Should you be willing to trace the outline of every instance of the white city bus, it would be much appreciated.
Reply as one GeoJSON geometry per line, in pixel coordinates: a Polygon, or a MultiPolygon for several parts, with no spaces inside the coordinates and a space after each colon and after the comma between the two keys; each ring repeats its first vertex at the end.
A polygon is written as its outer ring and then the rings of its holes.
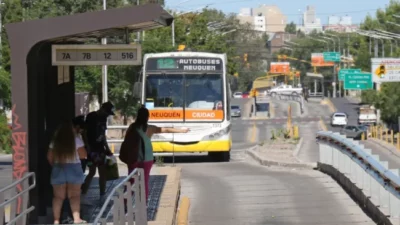
{"type": "Polygon", "coordinates": [[[226,54],[218,54],[199,52],[170,52],[166,53],[145,54],[142,74],[139,82],[135,83],[134,92],[136,96],[140,96],[141,102],[150,110],[150,118],[149,123],[162,127],[184,127],[189,128],[190,132],[183,134],[159,134],[152,136],[153,148],[155,153],[207,153],[223,161],[229,161],[232,142],[231,138],[230,87],[227,77],[227,59],[226,54]]]}

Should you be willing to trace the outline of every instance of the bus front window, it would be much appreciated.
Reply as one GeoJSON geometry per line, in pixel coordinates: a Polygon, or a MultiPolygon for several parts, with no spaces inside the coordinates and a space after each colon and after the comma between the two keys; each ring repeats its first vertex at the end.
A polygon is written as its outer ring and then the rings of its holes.
{"type": "Polygon", "coordinates": [[[222,74],[209,74],[197,75],[187,74],[185,78],[185,91],[186,95],[185,108],[187,111],[185,120],[223,120],[223,104],[224,106],[223,97],[223,89],[222,74]]]}
{"type": "Polygon", "coordinates": [[[160,108],[183,108],[184,99],[183,98],[183,75],[169,74],[171,75],[150,75],[147,77],[146,96],[146,105],[153,105],[148,109],[153,108],[155,109],[160,108]]]}

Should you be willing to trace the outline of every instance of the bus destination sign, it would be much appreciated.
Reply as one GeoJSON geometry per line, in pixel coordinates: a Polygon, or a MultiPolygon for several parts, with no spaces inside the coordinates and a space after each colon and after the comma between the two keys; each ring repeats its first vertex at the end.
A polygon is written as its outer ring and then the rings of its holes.
{"type": "Polygon", "coordinates": [[[151,58],[147,59],[146,66],[146,71],[163,71],[167,70],[182,71],[190,71],[188,72],[197,71],[223,71],[223,63],[222,59],[218,58],[212,58],[190,57],[171,57],[169,58],[151,58]]]}

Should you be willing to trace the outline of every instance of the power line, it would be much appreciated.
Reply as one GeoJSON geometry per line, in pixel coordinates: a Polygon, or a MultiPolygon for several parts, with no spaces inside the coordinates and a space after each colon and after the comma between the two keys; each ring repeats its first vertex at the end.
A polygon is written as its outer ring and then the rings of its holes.
{"type": "MultiPolygon", "coordinates": [[[[230,0],[228,1],[222,1],[214,2],[199,4],[192,4],[183,6],[180,8],[185,8],[191,6],[195,6],[206,5],[210,6],[214,5],[227,4],[246,2],[255,1],[257,0],[230,0]]],[[[342,14],[349,14],[362,13],[376,11],[380,9],[375,8],[373,9],[368,9],[358,10],[348,11],[330,12],[316,13],[316,16],[323,15],[342,14]]],[[[283,14],[286,16],[297,16],[303,14],[301,13],[298,13],[294,14],[283,14]]],[[[239,14],[237,13],[232,13],[235,14],[239,14]]]]}

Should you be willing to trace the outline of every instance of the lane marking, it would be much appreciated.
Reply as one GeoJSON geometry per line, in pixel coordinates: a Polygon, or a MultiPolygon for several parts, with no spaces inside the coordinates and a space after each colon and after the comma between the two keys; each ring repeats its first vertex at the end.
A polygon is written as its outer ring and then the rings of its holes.
{"type": "Polygon", "coordinates": [[[321,129],[324,131],[328,131],[327,127],[323,120],[322,119],[321,117],[319,123],[321,129]]]}
{"type": "Polygon", "coordinates": [[[337,110],[333,103],[332,103],[330,99],[325,99],[321,101],[321,105],[327,105],[331,112],[332,113],[336,112],[337,110]]]}

